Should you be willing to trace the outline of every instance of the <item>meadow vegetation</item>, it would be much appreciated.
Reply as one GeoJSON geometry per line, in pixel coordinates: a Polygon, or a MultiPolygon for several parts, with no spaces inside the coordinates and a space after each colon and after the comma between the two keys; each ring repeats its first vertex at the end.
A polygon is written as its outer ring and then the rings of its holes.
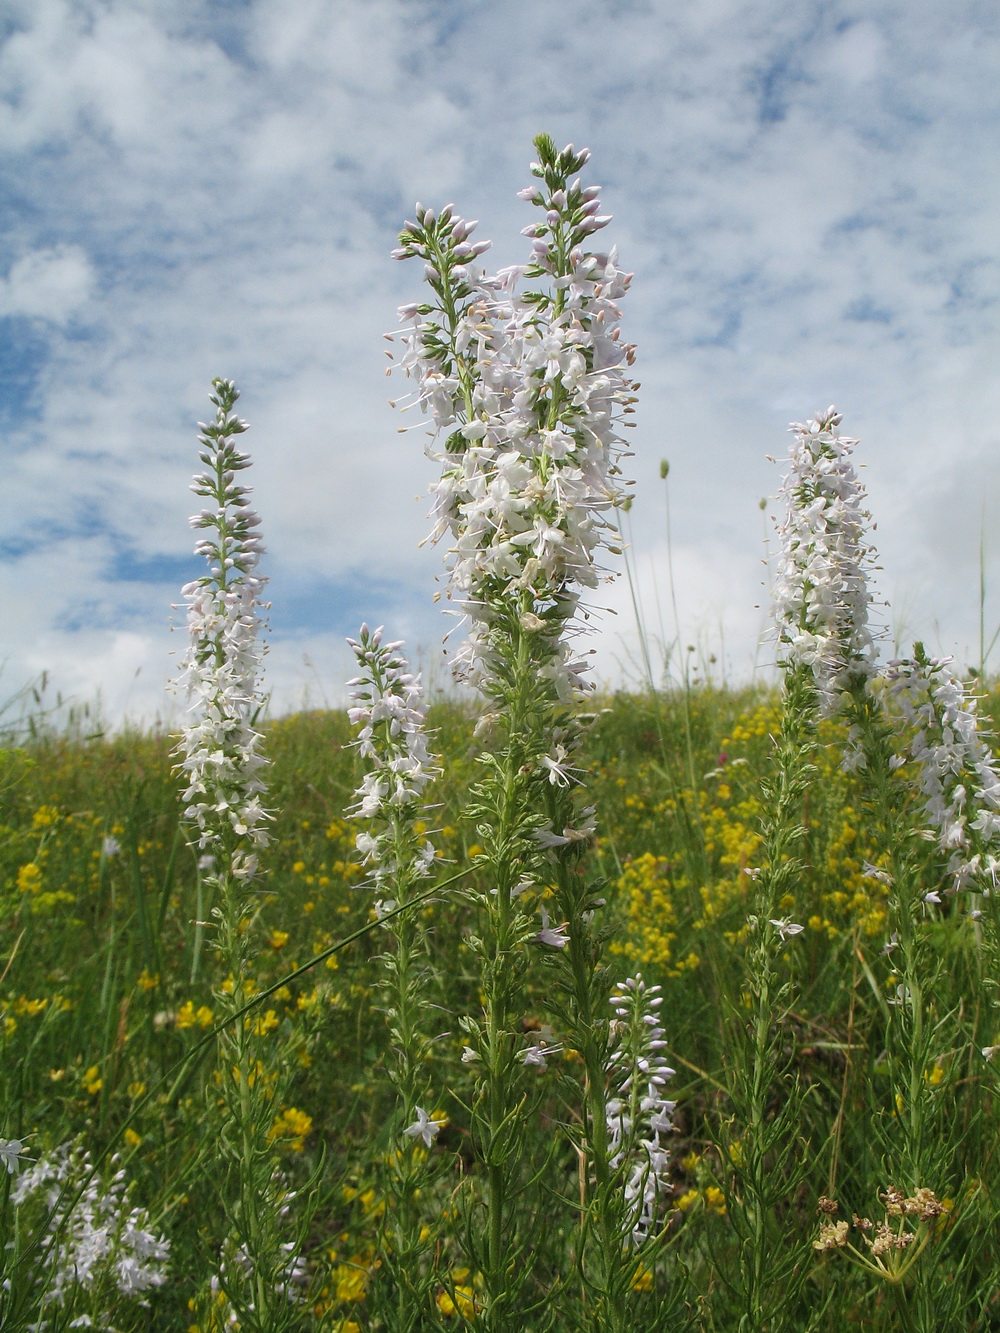
{"type": "Polygon", "coordinates": [[[637,392],[618,318],[631,278],[589,239],[611,221],[580,174],[589,155],[540,136],[525,201],[537,208],[529,263],[488,276],[475,262],[487,247],[453,208],[416,209],[395,256],[422,260],[429,296],[401,310],[400,364],[432,429],[434,537],[447,539],[447,597],[467,631],[454,658],[465,693],[428,703],[399,643],[362,625],[348,710],[265,719],[259,520],[250,507],[235,385],[216,379],[193,487],[206,506],[191,518],[208,571],[184,588],[189,636],[177,683],[187,705],[181,735],[26,721],[7,729],[0,752],[0,1325],[5,1331],[419,1333],[466,1328],[482,1333],[830,1333],[848,1328],[916,1333],[1000,1327],[998,1080],[1000,1076],[1000,772],[980,716],[1000,713],[1000,696],[923,651],[881,664],[873,621],[871,520],[835,409],[793,426],[773,588],[774,688],[724,688],[705,680],[604,696],[588,685],[585,628],[621,541],[623,437],[637,392]]]}
{"type": "MultiPolygon", "coordinates": [[[[225,1327],[214,1273],[227,1225],[214,1049],[207,1045],[178,1087],[178,1062],[213,1027],[226,975],[198,925],[211,911],[181,824],[168,735],[90,736],[42,732],[3,752],[3,1101],[6,1137],[22,1139],[29,1160],[78,1141],[100,1167],[102,1181],[123,1165],[135,1198],[171,1246],[166,1280],[143,1310],[105,1278],[101,1299],[120,1329],[225,1327]]],[[[734,1030],[745,1010],[745,952],[762,813],[761,776],[770,765],[780,703],[773,693],[711,688],[602,698],[584,745],[589,797],[602,812],[592,868],[608,901],[609,962],[618,979],[637,972],[662,989],[675,1124],[658,1264],[634,1275],[637,1328],[654,1283],[678,1294],[671,1327],[737,1328],[739,1316],[730,1288],[740,1253],[729,1204],[740,1187],[740,1148],[729,1132],[734,1030]]],[[[786,1155],[778,1154],[774,1241],[794,1262],[783,1291],[793,1328],[902,1328],[889,1284],[814,1248],[821,1196],[838,1199],[841,1216],[885,1217],[879,1194],[898,1180],[897,1118],[886,1060],[886,1012],[898,982],[890,952],[886,885],[863,874],[876,850],[864,838],[860,781],[841,772],[838,730],[828,723],[819,741],[816,777],[803,808],[802,873],[780,910],[807,928],[786,942],[780,965],[796,993],[776,1024],[781,1054],[774,1070],[797,1085],[797,1124],[786,1155]]],[[[273,1085],[269,1128],[289,1188],[318,1191],[302,1252],[309,1264],[296,1326],[344,1330],[394,1326],[373,1314],[386,1209],[384,1174],[394,1096],[380,995],[379,934],[371,933],[274,991],[256,1012],[265,1031],[260,1082],[273,1085]]],[[[973,923],[944,905],[920,922],[935,955],[934,1044],[923,1073],[934,1120],[934,1168],[925,1181],[943,1204],[917,1263],[926,1268],[943,1328],[989,1328],[996,1291],[997,1100],[981,1050],[1000,1041],[973,923]]],[[[255,987],[267,989],[369,921],[371,908],[345,810],[361,776],[344,713],[307,713],[274,720],[264,730],[275,822],[265,891],[252,921],[255,987]]],[[[479,1282],[464,1260],[451,1198],[463,1174],[477,1170],[465,1120],[471,1090],[458,1017],[476,1008],[478,981],[468,940],[479,922],[446,892],[419,910],[429,958],[423,998],[434,1039],[427,1052],[441,1129],[429,1154],[441,1161],[423,1210],[435,1232],[440,1276],[426,1311],[427,1326],[458,1327],[473,1315],[479,1282]]],[[[579,1167],[569,1133],[580,1056],[565,1046],[536,1076],[542,1133],[556,1144],[547,1242],[535,1275],[539,1290],[556,1294],[552,1328],[577,1328],[571,1201],[579,1167]]],[[[440,851],[448,868],[467,866],[478,848],[463,811],[481,747],[470,708],[440,701],[428,718],[444,770],[433,787],[440,851]]],[[[520,1026],[559,1044],[546,958],[539,952],[526,978],[520,1026]]],[[[28,1248],[42,1216],[22,1204],[17,1243],[28,1248]]],[[[95,1308],[94,1291],[70,1292],[68,1313],[95,1308]]]]}

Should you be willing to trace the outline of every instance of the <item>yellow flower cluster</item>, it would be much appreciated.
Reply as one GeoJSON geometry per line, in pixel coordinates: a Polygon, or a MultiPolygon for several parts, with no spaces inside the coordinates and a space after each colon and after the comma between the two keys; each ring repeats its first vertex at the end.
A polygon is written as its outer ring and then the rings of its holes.
{"type": "Polygon", "coordinates": [[[466,1319],[473,1319],[482,1307],[477,1298],[477,1289],[481,1284],[480,1274],[475,1274],[470,1281],[470,1270],[465,1267],[454,1268],[450,1276],[451,1282],[448,1288],[440,1290],[435,1298],[438,1310],[448,1318],[458,1313],[466,1319]]]}
{"type": "Polygon", "coordinates": [[[299,1152],[303,1150],[305,1137],[310,1133],[313,1123],[312,1118],[304,1112],[292,1106],[282,1108],[281,1112],[276,1118],[268,1134],[269,1141],[278,1142],[291,1151],[299,1152]]]}
{"type": "Polygon", "coordinates": [[[186,1029],[196,1026],[206,1029],[212,1025],[214,1016],[212,1010],[207,1006],[201,1005],[196,1008],[193,1001],[188,1000],[180,1008],[177,1013],[176,1024],[179,1029],[186,1029]]]}

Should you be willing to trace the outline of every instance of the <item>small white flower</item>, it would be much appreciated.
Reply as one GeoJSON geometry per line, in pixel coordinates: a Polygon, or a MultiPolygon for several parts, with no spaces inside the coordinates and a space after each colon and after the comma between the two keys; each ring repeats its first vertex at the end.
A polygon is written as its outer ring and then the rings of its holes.
{"type": "Polygon", "coordinates": [[[571,841],[570,837],[554,833],[551,829],[536,829],[532,835],[542,848],[549,849],[568,845],[571,841]]]}
{"type": "Polygon", "coordinates": [[[569,942],[569,938],[566,934],[567,924],[563,924],[555,927],[551,927],[549,915],[544,905],[540,909],[542,921],[542,929],[534,938],[534,942],[541,943],[551,947],[561,949],[566,947],[569,942]]]}
{"type": "Polygon", "coordinates": [[[990,1046],[982,1047],[982,1054],[986,1061],[990,1063],[997,1051],[1000,1051],[1000,1045],[994,1045],[990,1046]]]}
{"type": "Polygon", "coordinates": [[[110,859],[120,854],[121,850],[120,844],[116,837],[108,835],[103,839],[101,852],[104,859],[110,859]]]}
{"type": "Polygon", "coordinates": [[[14,1139],[10,1140],[0,1140],[0,1162],[6,1167],[8,1174],[14,1175],[19,1165],[18,1159],[23,1152],[24,1144],[19,1140],[14,1139]]]}
{"type": "Polygon", "coordinates": [[[520,1054],[520,1060],[525,1067],[536,1067],[542,1069],[547,1069],[547,1058],[557,1054],[562,1048],[558,1046],[550,1046],[543,1042],[527,1046],[520,1054]]]}
{"type": "Polygon", "coordinates": [[[410,1125],[405,1128],[404,1133],[414,1139],[421,1138],[427,1147],[431,1147],[441,1129],[441,1124],[428,1115],[422,1107],[416,1106],[417,1119],[410,1125]]]}
{"type": "Polygon", "coordinates": [[[770,924],[775,927],[779,934],[782,942],[789,936],[794,936],[803,932],[804,928],[802,925],[790,922],[788,919],[770,919],[770,924]]]}
{"type": "Polygon", "coordinates": [[[540,760],[542,767],[546,770],[550,784],[565,787],[570,785],[571,778],[566,762],[566,754],[564,748],[559,746],[555,757],[545,756],[540,760]]]}
{"type": "Polygon", "coordinates": [[[467,1064],[479,1061],[479,1054],[471,1047],[465,1044],[461,1058],[461,1062],[467,1064]]]}

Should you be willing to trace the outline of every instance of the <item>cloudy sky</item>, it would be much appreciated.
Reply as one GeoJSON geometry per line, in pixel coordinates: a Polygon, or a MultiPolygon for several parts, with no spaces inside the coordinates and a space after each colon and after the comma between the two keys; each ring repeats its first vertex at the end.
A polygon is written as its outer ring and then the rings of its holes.
{"type": "MultiPolygon", "coordinates": [[[[632,562],[654,655],[677,640],[737,679],[768,659],[758,648],[766,522],[759,503],[778,489],[787,425],[835,402],[856,436],[878,528],[889,634],[979,661],[980,546],[984,549],[987,639],[1000,622],[1000,397],[997,372],[1000,13],[988,0],[406,0],[7,0],[0,8],[0,145],[5,223],[0,241],[0,409],[4,483],[0,530],[0,703],[43,671],[66,697],[101,700],[109,718],[156,716],[180,636],[167,631],[180,584],[199,572],[187,523],[197,430],[213,375],[240,385],[273,597],[270,676],[277,708],[340,701],[349,663],[341,641],[363,619],[387,622],[440,676],[442,617],[432,600],[442,552],[419,548],[434,467],[389,405],[382,334],[419,290],[420,267],[387,258],[413,202],[454,204],[494,241],[492,264],[520,261],[532,209],[517,200],[538,131],[593,149],[590,171],[616,220],[605,234],[636,278],[622,310],[643,383],[635,440],[632,562]],[[661,458],[667,458],[677,631],[672,607],[661,458]]],[[[636,637],[627,584],[611,588],[597,662],[608,681],[635,671],[636,637]]]]}

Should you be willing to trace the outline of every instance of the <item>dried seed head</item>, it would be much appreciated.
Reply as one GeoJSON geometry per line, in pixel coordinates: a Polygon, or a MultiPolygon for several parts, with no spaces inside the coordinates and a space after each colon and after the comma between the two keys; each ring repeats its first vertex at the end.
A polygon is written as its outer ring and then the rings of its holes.
{"type": "Polygon", "coordinates": [[[890,1186],[879,1195],[889,1216],[902,1216],[907,1210],[906,1206],[907,1200],[903,1191],[894,1186],[890,1186]]]}
{"type": "Polygon", "coordinates": [[[904,1205],[907,1213],[915,1215],[921,1220],[928,1220],[939,1215],[944,1211],[941,1203],[937,1198],[934,1192],[928,1188],[919,1188],[912,1198],[907,1198],[904,1205]]]}
{"type": "Polygon", "coordinates": [[[849,1225],[845,1219],[835,1222],[824,1222],[820,1224],[820,1231],[818,1239],[813,1242],[813,1248],[818,1251],[825,1251],[845,1246],[848,1242],[849,1225]]]}
{"type": "Polygon", "coordinates": [[[839,1207],[837,1202],[825,1196],[821,1196],[817,1204],[817,1212],[831,1216],[837,1213],[839,1207]]]}

